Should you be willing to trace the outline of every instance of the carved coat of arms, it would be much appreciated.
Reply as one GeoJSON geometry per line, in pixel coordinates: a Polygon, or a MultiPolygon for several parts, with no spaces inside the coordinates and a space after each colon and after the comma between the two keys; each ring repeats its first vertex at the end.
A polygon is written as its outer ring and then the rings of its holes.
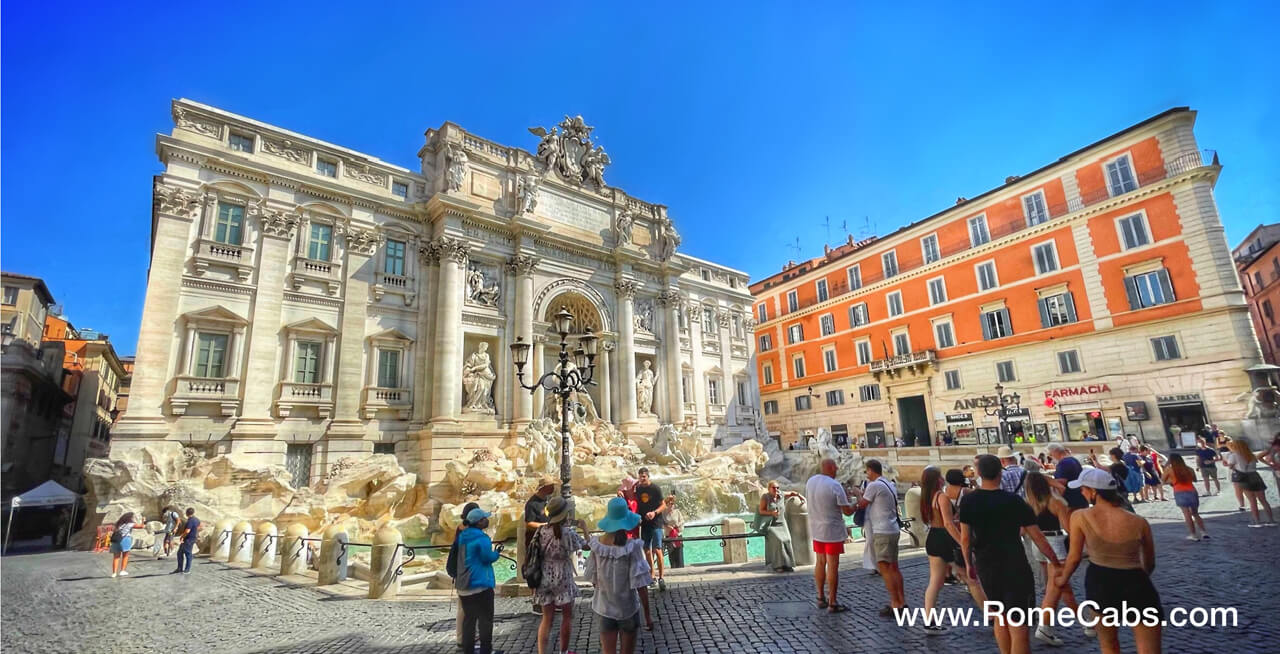
{"type": "Polygon", "coordinates": [[[528,131],[541,138],[535,157],[544,164],[546,171],[554,171],[564,180],[575,185],[590,183],[600,190],[604,189],[603,170],[612,162],[602,147],[594,145],[590,138],[593,127],[586,124],[581,116],[570,117],[566,115],[562,122],[548,130],[542,127],[531,127],[528,131]]]}

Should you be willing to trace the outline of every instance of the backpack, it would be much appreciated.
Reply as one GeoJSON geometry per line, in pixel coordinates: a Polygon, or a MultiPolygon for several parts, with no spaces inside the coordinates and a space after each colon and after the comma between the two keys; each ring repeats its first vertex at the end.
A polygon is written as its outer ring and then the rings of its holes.
{"type": "Polygon", "coordinates": [[[114,528],[110,537],[110,543],[121,543],[123,539],[122,530],[123,525],[119,525],[114,528]]]}
{"type": "Polygon", "coordinates": [[[540,543],[542,530],[540,528],[534,535],[526,552],[526,558],[522,570],[523,575],[529,588],[534,589],[539,587],[543,578],[542,570],[543,554],[540,543]]]}
{"type": "Polygon", "coordinates": [[[466,557],[465,548],[457,546],[457,539],[455,539],[455,547],[450,549],[456,552],[457,556],[455,560],[454,577],[454,587],[458,590],[467,590],[470,586],[471,572],[465,561],[466,557]]]}
{"type": "Polygon", "coordinates": [[[458,538],[457,534],[449,550],[445,568],[448,575],[451,579],[456,579],[458,572],[459,547],[458,538]]]}
{"type": "MultiPolygon", "coordinates": [[[[866,508],[860,508],[855,510],[852,518],[855,526],[864,527],[866,520],[866,508]]],[[[864,481],[861,485],[861,488],[865,491],[867,487],[867,482],[864,481]]]]}

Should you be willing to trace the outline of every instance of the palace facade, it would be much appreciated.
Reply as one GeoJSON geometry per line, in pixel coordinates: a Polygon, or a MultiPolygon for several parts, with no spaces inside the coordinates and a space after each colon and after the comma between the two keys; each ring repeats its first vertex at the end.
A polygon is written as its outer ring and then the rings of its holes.
{"type": "Polygon", "coordinates": [[[653,433],[661,422],[695,427],[712,444],[730,445],[757,433],[759,400],[754,376],[751,308],[745,273],[679,253],[680,237],[665,207],[636,199],[603,181],[609,159],[580,117],[568,118],[549,130],[536,127],[537,153],[493,143],[450,122],[427,131],[417,171],[188,100],[173,102],[174,129],[156,138],[163,173],[155,177],[149,280],[127,412],[114,431],[115,450],[166,440],[261,463],[285,463],[300,485],[352,454],[392,453],[429,483],[462,450],[502,445],[543,414],[559,421],[553,399],[519,388],[509,347],[517,337],[535,346],[523,382],[532,383],[558,360],[560,335],[548,333],[553,315],[563,306],[575,315],[568,345],[588,329],[602,338],[589,397],[573,404],[575,420],[608,420],[628,434],[653,433]]]}
{"type": "Polygon", "coordinates": [[[1187,438],[1209,422],[1237,435],[1250,430],[1251,390],[1270,383],[1212,193],[1221,168],[1215,153],[1199,150],[1193,132],[1196,113],[1177,107],[1067,155],[1029,174],[1007,178],[1003,185],[881,237],[846,243],[754,283],[758,371],[767,428],[785,448],[827,427],[837,440],[869,446],[999,442],[1002,398],[1009,440],[1113,439],[1121,433],[1138,434],[1161,449],[1187,446],[1187,438]]]}

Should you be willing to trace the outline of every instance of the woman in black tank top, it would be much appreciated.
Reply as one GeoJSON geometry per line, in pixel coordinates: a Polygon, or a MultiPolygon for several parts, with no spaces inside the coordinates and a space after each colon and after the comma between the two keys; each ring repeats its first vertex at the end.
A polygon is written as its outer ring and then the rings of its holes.
{"type": "MultiPolygon", "coordinates": [[[[960,534],[954,518],[956,513],[955,508],[944,488],[941,472],[938,468],[931,466],[923,471],[920,501],[921,520],[928,526],[925,548],[928,555],[930,570],[929,582],[925,595],[924,607],[927,615],[936,607],[938,595],[949,573],[958,570],[955,574],[966,581],[979,607],[984,599],[974,579],[965,574],[963,567],[954,567],[963,564],[958,556],[959,550],[957,543],[960,534]]],[[[930,635],[944,632],[945,628],[940,625],[926,623],[923,630],[930,635]]],[[[957,476],[962,475],[958,469],[954,471],[957,476]]]]}

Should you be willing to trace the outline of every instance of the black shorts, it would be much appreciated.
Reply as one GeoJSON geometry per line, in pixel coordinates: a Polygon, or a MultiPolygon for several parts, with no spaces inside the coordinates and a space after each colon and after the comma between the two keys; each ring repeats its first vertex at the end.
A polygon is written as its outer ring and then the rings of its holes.
{"type": "Polygon", "coordinates": [[[938,557],[949,563],[956,562],[955,556],[958,551],[958,547],[948,531],[942,527],[930,527],[927,534],[925,546],[927,555],[938,557]]]}
{"type": "Polygon", "coordinates": [[[1120,569],[1105,567],[1090,562],[1086,572],[1085,581],[1086,599],[1097,603],[1100,609],[1112,608],[1118,609],[1125,605],[1141,610],[1152,607],[1162,610],[1158,594],[1146,572],[1140,569],[1120,569]]]}
{"type": "Polygon", "coordinates": [[[1023,556],[1021,561],[1007,562],[992,562],[986,565],[982,562],[977,562],[977,573],[980,584],[989,601],[1000,601],[1006,610],[1015,607],[1029,609],[1037,606],[1035,592],[1035,581],[1033,572],[1023,556]]]}

